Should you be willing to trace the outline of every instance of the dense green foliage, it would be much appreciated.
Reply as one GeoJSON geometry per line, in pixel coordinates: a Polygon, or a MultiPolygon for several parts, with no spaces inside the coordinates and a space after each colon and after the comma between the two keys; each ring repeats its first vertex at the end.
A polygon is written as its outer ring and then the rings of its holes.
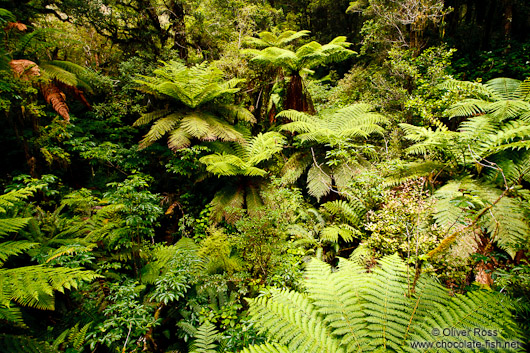
{"type": "Polygon", "coordinates": [[[0,352],[195,352],[349,352],[454,351],[447,343],[459,344],[457,351],[478,351],[477,344],[495,351],[528,351],[530,338],[530,65],[528,61],[530,6],[521,0],[365,0],[353,1],[301,0],[97,0],[0,0],[0,152],[3,157],[0,175],[0,352]]]}

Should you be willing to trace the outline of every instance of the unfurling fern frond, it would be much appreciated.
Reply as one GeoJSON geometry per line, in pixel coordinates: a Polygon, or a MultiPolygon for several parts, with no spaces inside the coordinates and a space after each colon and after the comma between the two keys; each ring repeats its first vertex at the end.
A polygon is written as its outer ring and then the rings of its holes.
{"type": "MultiPolygon", "coordinates": [[[[403,261],[396,254],[379,260],[380,266],[367,273],[363,267],[351,261],[341,259],[338,270],[333,271],[329,265],[314,259],[307,266],[305,281],[307,295],[291,291],[274,289],[255,299],[249,299],[251,318],[270,341],[270,345],[278,342],[279,346],[255,346],[247,348],[245,352],[281,351],[286,347],[290,353],[317,352],[389,352],[416,351],[411,347],[412,342],[438,340],[432,335],[433,329],[453,328],[459,330],[478,328],[497,332],[497,337],[472,335],[472,339],[486,346],[486,341],[497,341],[501,344],[520,339],[520,332],[510,312],[511,305],[508,297],[487,291],[477,291],[453,297],[431,277],[421,275],[413,289],[413,276],[403,261]]],[[[451,336],[455,342],[469,342],[470,336],[451,336]]],[[[437,348],[436,352],[445,351],[437,348]]]]}

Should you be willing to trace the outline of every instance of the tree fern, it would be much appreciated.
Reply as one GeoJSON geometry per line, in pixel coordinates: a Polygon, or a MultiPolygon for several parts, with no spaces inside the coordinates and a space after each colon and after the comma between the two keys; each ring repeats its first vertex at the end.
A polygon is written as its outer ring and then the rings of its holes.
{"type": "Polygon", "coordinates": [[[311,98],[305,88],[303,77],[308,73],[312,73],[311,69],[320,65],[324,65],[334,62],[343,61],[356,53],[346,48],[352,44],[347,42],[345,37],[338,37],[334,39],[329,43],[324,45],[314,41],[310,42],[292,50],[286,47],[286,39],[294,39],[305,35],[305,32],[290,33],[280,40],[268,34],[264,35],[269,38],[265,40],[257,39],[249,41],[250,45],[255,42],[256,46],[263,49],[246,49],[242,52],[252,57],[250,61],[264,67],[281,69],[285,76],[290,76],[287,86],[287,90],[284,105],[284,109],[295,109],[301,111],[314,111],[311,98]],[[263,48],[264,44],[269,45],[263,48]]]}
{"type": "Polygon", "coordinates": [[[276,47],[281,48],[287,46],[297,39],[307,36],[310,32],[306,30],[298,31],[287,30],[280,33],[275,33],[267,31],[259,32],[258,37],[260,38],[250,37],[245,38],[245,44],[252,47],[262,48],[267,47],[276,47]]]}
{"type": "MultiPolygon", "coordinates": [[[[338,270],[334,271],[325,263],[315,260],[308,264],[305,282],[307,294],[284,290],[273,290],[258,298],[249,300],[251,317],[258,327],[265,333],[272,344],[250,347],[245,352],[287,351],[292,352],[328,351],[337,352],[414,351],[410,343],[421,341],[433,342],[445,338],[432,335],[433,329],[480,329],[497,330],[499,336],[472,336],[473,340],[486,345],[486,341],[508,342],[520,339],[520,333],[510,313],[511,305],[508,298],[496,293],[481,291],[451,297],[443,287],[427,276],[421,276],[418,280],[416,286],[412,288],[413,277],[407,267],[396,254],[380,259],[380,266],[369,273],[361,266],[351,261],[341,259],[338,270]]],[[[454,342],[466,342],[470,337],[452,336],[454,342]]]]}
{"type": "Polygon", "coordinates": [[[246,207],[249,211],[257,208],[263,204],[260,195],[260,190],[264,188],[266,184],[264,177],[269,173],[259,165],[268,160],[281,151],[285,143],[285,137],[277,132],[269,132],[265,133],[261,133],[245,141],[239,145],[234,145],[230,148],[224,145],[223,152],[212,154],[202,157],[199,161],[206,165],[207,171],[219,177],[228,176],[240,178],[236,185],[230,183],[218,192],[212,201],[213,208],[212,217],[218,220],[223,218],[234,220],[235,213],[233,211],[227,211],[227,207],[240,208],[246,207]]]}
{"type": "Polygon", "coordinates": [[[347,188],[359,164],[363,162],[361,151],[368,146],[360,146],[348,141],[363,140],[373,134],[382,134],[384,130],[383,126],[389,121],[385,117],[372,111],[372,106],[365,104],[355,104],[338,110],[323,111],[316,116],[293,110],[282,111],[278,116],[287,118],[290,122],[282,125],[281,130],[296,133],[295,138],[306,145],[312,146],[309,151],[300,151],[293,154],[284,166],[282,181],[289,183],[293,182],[302,175],[307,168],[307,185],[309,194],[319,199],[333,191],[340,193],[347,188]],[[341,157],[331,159],[335,152],[341,157]],[[348,154],[350,158],[346,158],[343,154],[348,154]],[[316,146],[320,147],[315,152],[316,146]],[[327,152],[323,153],[322,148],[327,152]]]}
{"type": "Polygon", "coordinates": [[[154,76],[145,76],[135,81],[142,85],[139,89],[159,97],[171,104],[172,108],[158,110],[145,114],[136,121],[133,125],[140,125],[155,122],[140,144],[142,148],[146,147],[158,140],[164,135],[169,134],[168,144],[171,149],[179,149],[189,146],[192,139],[211,141],[219,139],[225,141],[243,141],[243,135],[234,125],[235,121],[255,122],[253,115],[247,110],[235,105],[223,103],[220,99],[234,94],[240,90],[235,87],[241,80],[224,80],[222,72],[214,66],[204,63],[190,67],[176,61],[171,61],[167,63],[162,61],[163,66],[153,71],[154,76]]]}

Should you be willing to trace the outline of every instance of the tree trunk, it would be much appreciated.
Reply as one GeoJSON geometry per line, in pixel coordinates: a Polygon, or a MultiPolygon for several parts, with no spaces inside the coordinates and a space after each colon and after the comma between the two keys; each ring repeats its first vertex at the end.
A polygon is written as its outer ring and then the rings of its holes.
{"type": "Polygon", "coordinates": [[[303,112],[313,113],[315,112],[312,100],[309,94],[305,89],[302,77],[298,73],[294,73],[291,77],[287,88],[286,101],[285,99],[284,109],[292,109],[297,110],[303,112]]]}
{"type": "Polygon", "coordinates": [[[185,13],[183,4],[178,0],[172,0],[168,7],[170,21],[171,25],[171,29],[174,33],[174,38],[173,49],[178,50],[180,59],[186,60],[188,56],[188,51],[187,44],[185,23],[184,21],[185,13]]]}

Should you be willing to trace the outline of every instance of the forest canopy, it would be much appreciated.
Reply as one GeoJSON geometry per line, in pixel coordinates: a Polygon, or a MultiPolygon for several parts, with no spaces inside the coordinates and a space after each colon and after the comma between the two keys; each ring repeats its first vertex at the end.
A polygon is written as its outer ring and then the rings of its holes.
{"type": "Polygon", "coordinates": [[[0,0],[0,152],[4,158],[0,168],[0,352],[191,352],[364,352],[529,351],[530,335],[530,4],[522,0],[360,0],[356,1],[300,0],[0,0]]]}

